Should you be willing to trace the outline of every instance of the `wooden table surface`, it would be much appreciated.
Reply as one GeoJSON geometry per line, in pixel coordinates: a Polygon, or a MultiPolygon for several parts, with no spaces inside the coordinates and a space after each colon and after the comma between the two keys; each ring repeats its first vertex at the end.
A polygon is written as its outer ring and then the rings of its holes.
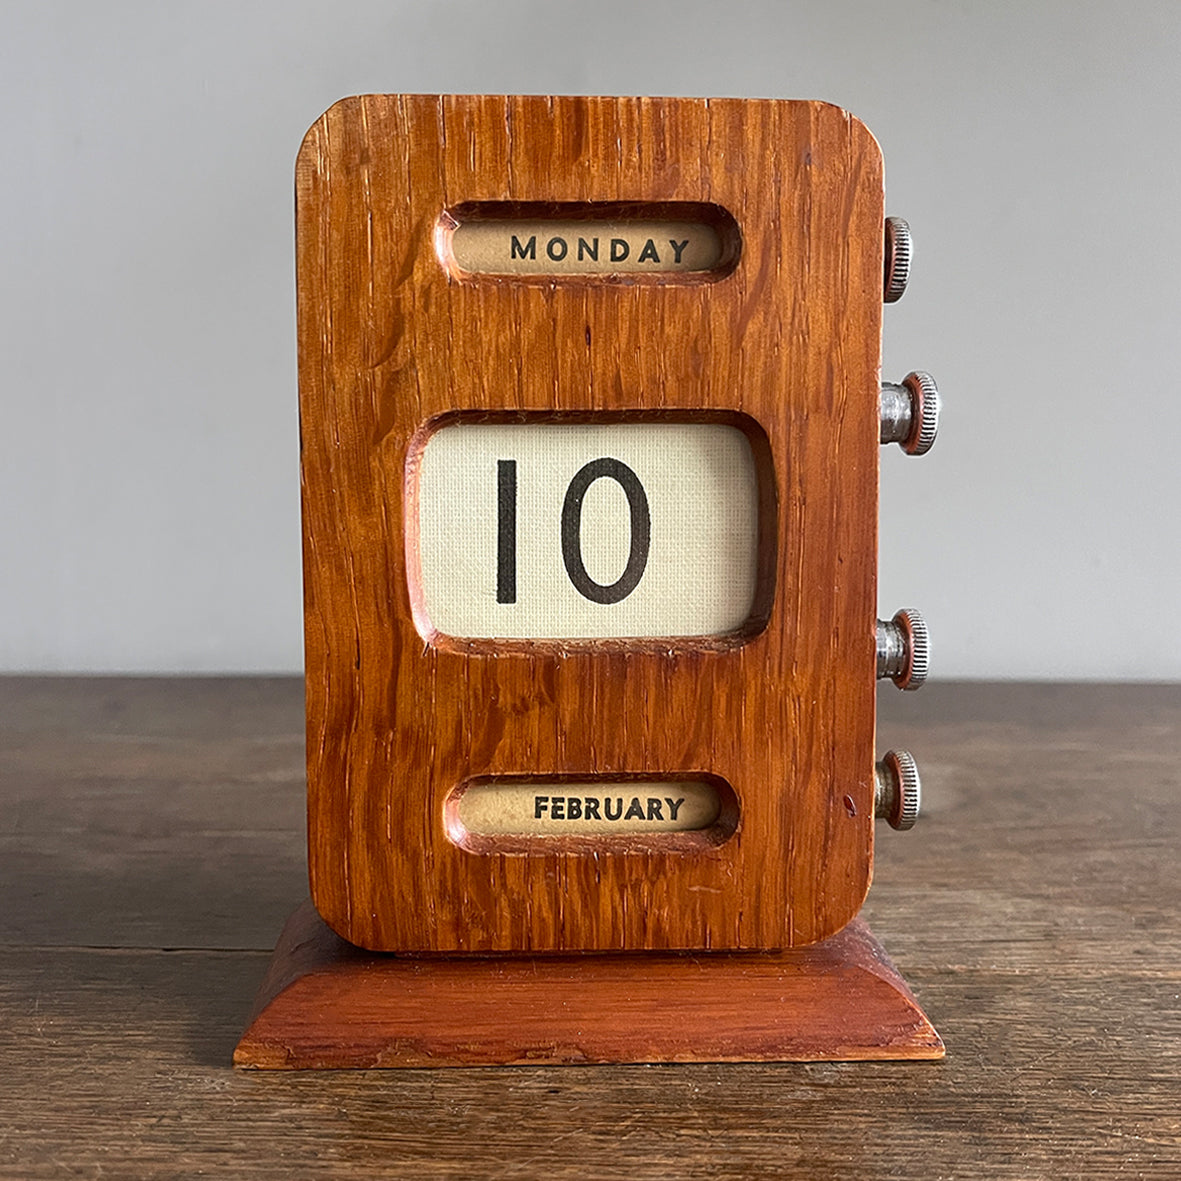
{"type": "Polygon", "coordinates": [[[1181,1177],[1181,686],[933,684],[916,696],[881,692],[879,747],[907,745],[924,769],[925,816],[911,834],[880,830],[875,884],[865,914],[947,1041],[947,1059],[938,1063],[536,1068],[305,1073],[235,1073],[228,1061],[283,921],[305,894],[302,682],[290,679],[108,679],[0,678],[0,1177],[8,1178],[579,1177],[1028,1178],[1181,1177]]]}

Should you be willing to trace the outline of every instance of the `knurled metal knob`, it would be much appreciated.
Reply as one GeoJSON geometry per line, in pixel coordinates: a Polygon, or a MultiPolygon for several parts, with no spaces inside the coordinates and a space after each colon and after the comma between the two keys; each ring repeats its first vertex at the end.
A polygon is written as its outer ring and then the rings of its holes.
{"type": "Polygon", "coordinates": [[[898,301],[904,293],[909,279],[912,251],[912,240],[908,223],[900,217],[889,217],[885,219],[884,234],[884,303],[892,303],[898,301]]]}
{"type": "Polygon", "coordinates": [[[941,395],[932,376],[924,371],[913,371],[905,377],[901,383],[881,383],[880,440],[882,444],[897,443],[910,455],[922,455],[931,449],[937,436],[941,411],[941,395]]]}
{"type": "Polygon", "coordinates": [[[891,679],[898,688],[912,691],[921,687],[928,676],[930,647],[928,627],[921,614],[916,609],[906,608],[897,612],[890,621],[876,621],[877,679],[891,679]]]}
{"type": "Polygon", "coordinates": [[[906,750],[890,750],[875,767],[875,817],[886,820],[892,828],[902,831],[908,830],[914,826],[921,809],[921,782],[916,763],[912,755],[906,750]]]}

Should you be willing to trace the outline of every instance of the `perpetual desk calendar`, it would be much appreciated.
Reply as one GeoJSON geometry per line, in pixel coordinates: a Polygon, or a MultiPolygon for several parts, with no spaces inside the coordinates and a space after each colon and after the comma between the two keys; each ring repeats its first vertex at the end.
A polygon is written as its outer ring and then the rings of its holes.
{"type": "Polygon", "coordinates": [[[833,105],[801,101],[373,95],[338,102],[309,131],[296,163],[297,253],[311,903],[291,920],[235,1060],[246,1066],[335,1066],[941,1056],[938,1036],[858,915],[872,876],[875,816],[909,828],[918,812],[918,770],[907,751],[875,752],[875,694],[879,677],[913,689],[926,677],[927,632],[917,611],[877,620],[878,471],[883,442],[919,455],[934,442],[940,395],[926,373],[881,383],[882,305],[901,296],[911,261],[907,224],[885,216],[881,150],[863,124],[833,105]]]}

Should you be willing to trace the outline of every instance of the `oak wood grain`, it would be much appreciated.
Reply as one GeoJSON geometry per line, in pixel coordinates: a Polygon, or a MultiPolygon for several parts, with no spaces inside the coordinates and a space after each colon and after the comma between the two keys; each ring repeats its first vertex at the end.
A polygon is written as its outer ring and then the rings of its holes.
{"type": "Polygon", "coordinates": [[[309,131],[297,164],[297,237],[308,729],[309,851],[312,897],[327,922],[352,942],[376,950],[465,952],[794,947],[834,934],[858,912],[872,873],[877,491],[883,199],[881,152],[864,126],[841,110],[821,103],[779,101],[370,95],[337,103],[309,131]],[[447,643],[415,626],[413,454],[423,431],[454,413],[746,414],[767,438],[768,618],[755,635],[629,643],[447,643]],[[565,276],[548,282],[456,277],[436,256],[435,229],[447,209],[475,202],[712,202],[736,220],[743,248],[731,272],[713,282],[655,282],[565,276]],[[447,795],[473,776],[700,774],[720,775],[739,797],[738,832],[719,846],[564,849],[556,842],[527,856],[459,849],[446,835],[447,795]]]}

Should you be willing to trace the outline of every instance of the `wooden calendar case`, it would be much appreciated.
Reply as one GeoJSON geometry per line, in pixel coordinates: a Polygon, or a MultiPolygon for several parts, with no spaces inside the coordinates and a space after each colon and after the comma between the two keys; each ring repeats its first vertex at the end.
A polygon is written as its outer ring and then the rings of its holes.
{"type": "Polygon", "coordinates": [[[297,162],[297,245],[311,892],[313,904],[291,922],[236,1060],[250,1066],[940,1055],[943,1045],[857,916],[873,864],[876,561],[884,208],[881,152],[866,127],[839,108],[809,101],[370,95],[338,102],[310,129],[297,162]],[[618,1014],[659,1004],[682,1014],[662,1039],[618,1014]]]}

